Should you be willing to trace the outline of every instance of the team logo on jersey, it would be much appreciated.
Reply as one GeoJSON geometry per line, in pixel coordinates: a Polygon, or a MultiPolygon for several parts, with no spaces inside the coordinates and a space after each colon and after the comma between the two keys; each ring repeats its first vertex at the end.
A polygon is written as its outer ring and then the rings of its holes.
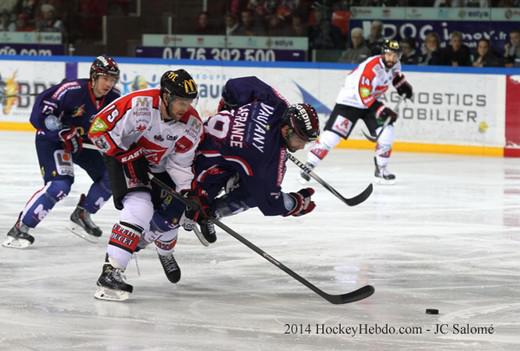
{"type": "Polygon", "coordinates": [[[135,100],[135,106],[138,107],[142,107],[146,108],[150,107],[152,99],[151,97],[136,97],[135,100]]]}
{"type": "Polygon", "coordinates": [[[197,86],[194,80],[193,79],[189,79],[184,81],[184,88],[186,93],[188,94],[192,94],[197,92],[197,86]]]}
{"type": "Polygon", "coordinates": [[[98,119],[95,119],[90,128],[90,132],[92,133],[96,133],[103,132],[107,130],[108,126],[101,118],[96,118],[98,119]]]}
{"type": "Polygon", "coordinates": [[[146,125],[141,123],[142,124],[138,124],[135,129],[137,130],[135,131],[142,132],[145,130],[146,130],[146,125]]]}
{"type": "Polygon", "coordinates": [[[83,103],[83,105],[75,107],[70,115],[74,118],[82,117],[84,115],[85,111],[85,106],[83,103]]]}

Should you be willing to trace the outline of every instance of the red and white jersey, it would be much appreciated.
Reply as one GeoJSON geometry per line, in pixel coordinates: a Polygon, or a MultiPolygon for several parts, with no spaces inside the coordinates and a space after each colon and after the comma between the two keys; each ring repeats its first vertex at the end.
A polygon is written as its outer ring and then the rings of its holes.
{"type": "Polygon", "coordinates": [[[401,70],[401,65],[398,61],[391,69],[387,69],[384,64],[382,55],[377,55],[368,58],[357,66],[354,70],[347,75],[344,85],[341,89],[335,103],[363,109],[368,108],[386,92],[393,79],[401,70]]]}
{"type": "Polygon", "coordinates": [[[89,132],[89,137],[101,151],[110,156],[129,149],[134,144],[141,146],[144,150],[150,169],[154,173],[167,171],[170,176],[175,183],[177,191],[189,189],[193,174],[191,169],[196,149],[201,139],[203,132],[203,124],[196,110],[191,107],[179,121],[165,121],[161,119],[160,106],[160,89],[145,89],[128,94],[114,101],[98,113],[91,125],[89,132]]]}

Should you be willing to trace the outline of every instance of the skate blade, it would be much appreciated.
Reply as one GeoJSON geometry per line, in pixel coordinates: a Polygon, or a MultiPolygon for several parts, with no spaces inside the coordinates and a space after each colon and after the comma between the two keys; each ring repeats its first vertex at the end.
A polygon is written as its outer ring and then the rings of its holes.
{"type": "Polygon", "coordinates": [[[128,299],[130,295],[130,293],[125,291],[119,290],[115,290],[104,287],[98,286],[98,287],[94,295],[95,298],[100,300],[113,301],[124,301],[128,299]]]}
{"type": "Polygon", "coordinates": [[[31,242],[27,240],[23,239],[19,239],[9,236],[8,237],[2,244],[2,246],[7,248],[24,249],[30,246],[31,246],[31,242]]]}
{"type": "Polygon", "coordinates": [[[193,229],[193,231],[203,246],[207,246],[206,247],[210,245],[210,243],[206,240],[204,236],[197,226],[194,226],[193,229]]]}
{"type": "Polygon", "coordinates": [[[100,242],[99,237],[96,237],[89,234],[83,231],[84,230],[80,227],[75,225],[71,225],[71,226],[66,228],[71,232],[71,233],[92,244],[96,244],[100,242]]]}

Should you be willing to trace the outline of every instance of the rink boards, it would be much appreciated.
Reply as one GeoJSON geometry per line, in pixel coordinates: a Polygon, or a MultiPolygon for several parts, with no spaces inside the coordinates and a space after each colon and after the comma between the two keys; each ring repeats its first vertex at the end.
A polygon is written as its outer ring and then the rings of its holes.
{"type": "MultiPolygon", "coordinates": [[[[520,71],[516,69],[488,69],[406,66],[403,71],[414,88],[414,100],[401,105],[400,117],[396,125],[396,141],[393,150],[402,151],[452,153],[494,156],[520,156],[520,121],[514,121],[520,114],[520,71]]],[[[197,107],[202,116],[206,117],[214,113],[224,84],[228,79],[241,76],[256,75],[276,88],[291,102],[307,102],[316,107],[324,123],[334,105],[336,96],[346,76],[355,66],[334,64],[297,63],[210,62],[206,61],[170,61],[155,59],[140,59],[122,58],[116,60],[120,63],[121,75],[119,87],[123,94],[139,89],[157,87],[162,73],[168,69],[185,68],[192,74],[199,86],[200,98],[197,107]]],[[[41,57],[2,56],[0,60],[1,89],[6,92],[0,112],[0,130],[32,130],[28,120],[36,94],[65,78],[70,79],[87,77],[92,57],[41,57]]],[[[338,147],[371,148],[375,146],[364,138],[361,132],[365,126],[360,123],[356,127],[349,140],[341,143],[338,147]]],[[[393,108],[398,98],[392,87],[385,97],[385,103],[393,108]]]]}

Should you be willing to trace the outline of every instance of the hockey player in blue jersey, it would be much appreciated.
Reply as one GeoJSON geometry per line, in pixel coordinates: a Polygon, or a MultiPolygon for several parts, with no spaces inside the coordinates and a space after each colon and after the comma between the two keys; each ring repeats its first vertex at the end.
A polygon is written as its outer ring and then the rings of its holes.
{"type": "Polygon", "coordinates": [[[24,248],[33,244],[34,238],[28,231],[36,227],[50,211],[56,203],[68,195],[74,180],[74,163],[85,170],[93,182],[86,196],[82,194],[78,204],[69,219],[88,234],[98,238],[103,233],[89,215],[96,213],[99,209],[112,195],[108,181],[108,177],[102,156],[96,150],[82,149],[82,142],[88,140],[87,134],[93,116],[108,104],[119,97],[120,93],[114,87],[118,80],[120,72],[117,63],[110,57],[103,55],[96,58],[91,66],[89,79],[81,79],[65,81],[46,90],[36,97],[29,122],[37,129],[35,140],[37,155],[44,182],[44,186],[29,199],[14,225],[7,234],[7,238],[2,246],[14,248],[24,248]]]}
{"type": "Polygon", "coordinates": [[[202,243],[206,245],[216,241],[215,230],[210,218],[221,218],[239,213],[256,206],[264,215],[301,216],[310,212],[316,207],[311,197],[314,192],[313,188],[305,188],[295,192],[282,192],[281,186],[286,170],[287,151],[294,152],[303,148],[309,142],[316,140],[319,135],[319,123],[317,114],[314,108],[307,104],[288,105],[285,99],[268,85],[255,77],[245,77],[231,80],[227,82],[223,92],[223,98],[219,106],[220,112],[206,120],[204,131],[205,135],[204,140],[199,146],[197,156],[194,163],[195,175],[191,191],[188,196],[198,204],[196,210],[188,211],[185,216],[198,222],[201,231],[194,228],[202,243]],[[227,190],[224,196],[218,196],[222,189],[227,190]]]}

